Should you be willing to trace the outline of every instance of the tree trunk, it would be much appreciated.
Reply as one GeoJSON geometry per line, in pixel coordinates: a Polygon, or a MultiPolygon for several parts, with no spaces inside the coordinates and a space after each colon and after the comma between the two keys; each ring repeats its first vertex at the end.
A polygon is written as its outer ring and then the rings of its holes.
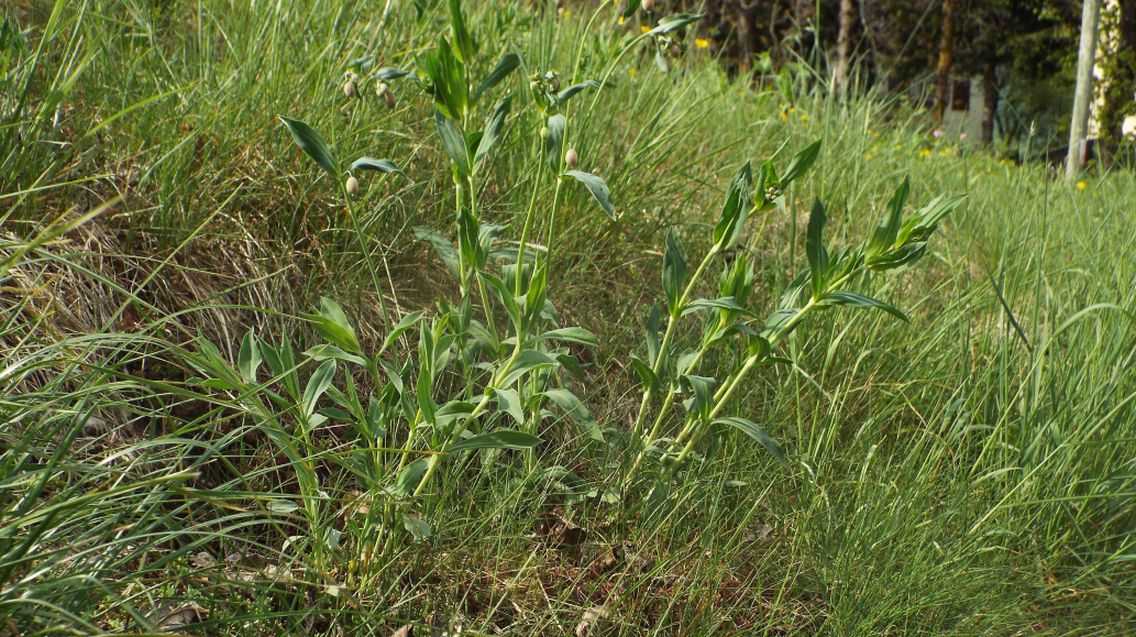
{"type": "Polygon", "coordinates": [[[939,49],[938,67],[935,85],[936,90],[933,108],[933,119],[936,126],[942,122],[949,98],[950,80],[950,74],[953,63],[954,35],[955,0],[943,0],[942,6],[943,10],[941,35],[939,49]]]}
{"type": "Polygon", "coordinates": [[[993,143],[998,96],[997,87],[995,76],[997,69],[997,60],[992,56],[986,59],[983,72],[983,103],[981,144],[988,146],[993,143]]]}
{"type": "Polygon", "coordinates": [[[1084,0],[1078,58],[1077,77],[1070,131],[1069,145],[1066,161],[1066,177],[1069,181],[1075,178],[1085,163],[1085,134],[1088,122],[1090,102],[1092,97],[1092,73],[1094,62],[1100,5],[1100,0],[1084,0]]]}
{"type": "Polygon", "coordinates": [[[855,0],[841,0],[840,7],[836,48],[836,58],[833,77],[833,90],[838,95],[844,95],[847,89],[850,64],[851,42],[852,29],[855,18],[855,0]]]}

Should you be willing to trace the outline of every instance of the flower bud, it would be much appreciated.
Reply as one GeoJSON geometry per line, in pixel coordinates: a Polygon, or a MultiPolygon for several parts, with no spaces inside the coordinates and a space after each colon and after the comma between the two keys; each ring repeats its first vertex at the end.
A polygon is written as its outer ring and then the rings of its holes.
{"type": "Polygon", "coordinates": [[[644,10],[649,12],[654,10],[655,4],[654,0],[641,0],[641,6],[644,10]]]}
{"type": "Polygon", "coordinates": [[[550,132],[548,128],[543,126],[540,130],[540,137],[543,139],[548,139],[550,132]]]}
{"type": "Polygon", "coordinates": [[[343,91],[345,95],[348,99],[353,99],[356,95],[356,86],[353,80],[349,79],[344,83],[343,87],[343,91]]]}
{"type": "Polygon", "coordinates": [[[350,175],[346,181],[345,186],[346,190],[349,195],[354,195],[358,193],[359,189],[359,183],[356,177],[350,175]]]}
{"type": "Polygon", "coordinates": [[[396,100],[393,92],[386,83],[381,82],[376,85],[376,93],[384,102],[387,108],[393,110],[396,105],[396,100]]]}
{"type": "Polygon", "coordinates": [[[565,163],[568,168],[574,168],[577,166],[579,158],[576,150],[571,148],[566,152],[565,159],[565,163]]]}
{"type": "Polygon", "coordinates": [[[780,186],[775,184],[769,186],[766,190],[765,195],[765,199],[768,201],[774,201],[782,196],[783,192],[780,186]]]}

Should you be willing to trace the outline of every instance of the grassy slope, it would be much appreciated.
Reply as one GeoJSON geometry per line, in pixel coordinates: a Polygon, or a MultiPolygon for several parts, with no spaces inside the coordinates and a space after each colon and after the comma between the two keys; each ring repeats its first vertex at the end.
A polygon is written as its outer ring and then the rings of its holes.
{"type": "MultiPolygon", "coordinates": [[[[695,244],[737,165],[820,137],[826,143],[816,169],[789,197],[789,209],[755,221],[751,244],[760,265],[758,294],[771,300],[801,265],[803,218],[813,196],[829,202],[835,238],[862,236],[903,174],[911,174],[916,205],[943,191],[969,194],[920,268],[892,280],[884,296],[909,311],[909,325],[872,314],[831,314],[791,342],[800,371],[772,370],[749,388],[743,405],[789,448],[793,468],[785,472],[754,446],[735,439],[680,492],[676,511],[654,528],[616,520],[611,507],[587,500],[568,511],[590,534],[582,547],[551,550],[533,530],[544,503],[541,478],[454,471],[428,515],[436,528],[433,540],[366,560],[352,542],[326,566],[347,591],[335,597],[297,568],[309,559],[284,541],[303,528],[265,513],[262,496],[291,482],[223,400],[167,379],[161,365],[177,368],[176,344],[203,330],[232,356],[246,328],[309,335],[296,316],[323,294],[341,299],[368,340],[385,333],[373,280],[378,277],[390,309],[427,307],[453,284],[409,232],[415,224],[450,229],[448,174],[429,121],[428,100],[410,85],[399,85],[399,107],[387,112],[376,99],[347,103],[339,88],[345,62],[376,45],[383,63],[404,64],[445,26],[442,10],[419,22],[404,1],[383,21],[380,3],[210,1],[197,4],[61,3],[54,23],[38,3],[17,12],[32,30],[20,76],[32,82],[21,121],[1,129],[4,255],[45,221],[123,195],[111,212],[21,259],[3,284],[3,510],[23,500],[29,507],[1,516],[0,611],[27,633],[73,627],[144,630],[146,620],[193,601],[210,632],[244,634],[333,630],[382,635],[406,622],[461,622],[471,633],[552,634],[570,632],[587,607],[607,605],[604,634],[859,634],[1121,634],[1132,631],[1136,462],[1133,322],[1114,307],[1136,312],[1132,177],[1119,173],[1070,189],[1035,167],[1017,167],[930,143],[900,109],[866,98],[845,106],[806,92],[792,80],[750,91],[728,83],[698,49],[667,76],[633,52],[617,69],[617,86],[576,101],[572,136],[585,168],[607,176],[623,216],[611,225],[575,190],[557,220],[562,259],[551,289],[561,312],[602,336],[586,397],[602,423],[618,427],[634,410],[627,356],[635,351],[646,301],[656,298],[662,228],[677,223],[695,244]],[[299,157],[275,115],[300,116],[324,133],[340,156],[394,157],[407,178],[366,178],[356,209],[363,232],[348,224],[333,185],[299,157]],[[75,415],[94,409],[111,429],[74,428],[75,415]],[[600,574],[591,565],[616,547],[624,562],[600,574]],[[293,566],[293,580],[264,573],[264,564],[293,566]],[[237,565],[213,566],[199,552],[240,558],[237,565]],[[27,63],[46,27],[43,50],[34,70],[27,63]],[[369,271],[362,249],[387,268],[369,271]]],[[[605,26],[580,39],[585,15],[559,20],[503,5],[470,18],[488,48],[517,47],[531,69],[570,69],[579,44],[587,78],[610,57],[619,35],[605,26]]],[[[482,215],[500,222],[516,222],[535,188],[536,154],[515,133],[488,178],[482,215]]],[[[570,440],[547,452],[546,464],[602,466],[603,450],[570,440]]],[[[346,502],[355,484],[332,469],[323,487],[346,502]]],[[[637,520],[640,503],[631,501],[621,520],[637,520]]],[[[350,442],[327,449],[331,459],[345,455],[350,442]]]]}

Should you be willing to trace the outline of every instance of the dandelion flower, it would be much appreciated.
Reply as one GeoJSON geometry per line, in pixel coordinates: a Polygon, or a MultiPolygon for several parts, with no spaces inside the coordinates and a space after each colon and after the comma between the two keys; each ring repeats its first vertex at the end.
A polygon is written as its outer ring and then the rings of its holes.
{"type": "Polygon", "coordinates": [[[710,45],[710,41],[706,38],[695,38],[695,44],[697,48],[704,49],[708,48],[710,45]]]}
{"type": "Polygon", "coordinates": [[[932,152],[928,149],[922,149],[920,152],[920,157],[925,158],[930,156],[932,152]]]}

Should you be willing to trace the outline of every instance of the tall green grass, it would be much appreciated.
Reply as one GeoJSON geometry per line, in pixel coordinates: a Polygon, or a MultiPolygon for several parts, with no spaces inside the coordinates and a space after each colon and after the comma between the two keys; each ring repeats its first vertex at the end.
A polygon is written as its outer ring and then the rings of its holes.
{"type": "MultiPolygon", "coordinates": [[[[646,501],[604,498],[619,459],[566,433],[541,449],[540,463],[515,472],[469,463],[445,471],[426,517],[434,527],[430,539],[376,546],[366,542],[368,511],[382,509],[382,496],[359,489],[357,437],[346,427],[329,426],[290,460],[251,418],[247,396],[203,385],[193,365],[199,334],[219,343],[221,357],[237,364],[242,337],[251,326],[273,344],[287,333],[298,351],[318,342],[303,316],[324,296],[339,299],[371,352],[391,329],[381,314],[428,310],[451,282],[411,227],[452,224],[452,184],[426,95],[399,83],[393,111],[372,96],[348,103],[340,89],[347,62],[367,52],[390,66],[409,66],[447,27],[446,3],[377,3],[34,2],[3,10],[22,36],[6,50],[0,110],[0,615],[22,634],[149,633],[196,621],[187,631],[208,634],[388,634],[405,624],[478,634],[566,634],[596,607],[597,634],[960,634],[1114,635],[1134,632],[1136,282],[1133,177],[1125,173],[1086,176],[1083,190],[1052,178],[1043,166],[1016,166],[925,134],[922,115],[875,94],[838,102],[800,74],[730,83],[706,51],[691,47],[662,74],[647,48],[633,48],[617,66],[610,85],[572,108],[574,144],[586,169],[606,177],[621,217],[610,223],[581,189],[568,189],[556,219],[538,213],[533,236],[557,235],[558,266],[549,285],[565,318],[601,337],[582,394],[602,426],[625,430],[639,407],[630,362],[659,282],[666,227],[676,225],[691,254],[702,249],[731,176],[743,162],[825,141],[811,176],[791,186],[786,208],[753,219],[746,249],[757,265],[756,299],[770,305],[804,265],[807,213],[815,196],[828,203],[831,235],[845,245],[870,232],[896,183],[910,174],[916,206],[941,193],[965,194],[921,268],[892,280],[880,296],[906,309],[909,324],[870,314],[826,314],[787,343],[788,365],[747,384],[737,406],[782,443],[791,464],[786,471],[751,443],[728,435],[659,519],[645,523],[646,501]],[[406,176],[365,177],[350,220],[334,184],[297,153],[276,115],[297,116],[320,131],[341,157],[396,157],[406,176]],[[343,533],[333,549],[313,540],[298,465],[319,480],[317,526],[343,533]],[[543,468],[571,468],[579,483],[543,468]]],[[[502,89],[523,92],[531,69],[581,70],[583,80],[611,61],[640,16],[619,27],[608,10],[584,34],[590,13],[572,7],[567,17],[522,3],[466,3],[486,71],[504,50],[519,52],[526,64],[502,89]]],[[[540,155],[512,133],[488,174],[479,209],[485,220],[519,227],[538,183],[540,155]]]]}

